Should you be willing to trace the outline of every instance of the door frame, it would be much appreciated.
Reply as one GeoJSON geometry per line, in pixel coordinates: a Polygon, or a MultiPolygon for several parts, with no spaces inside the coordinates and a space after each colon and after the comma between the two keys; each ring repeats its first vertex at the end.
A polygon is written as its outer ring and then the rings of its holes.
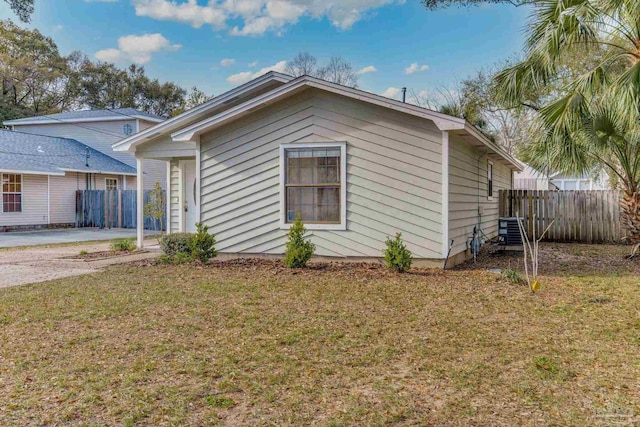
{"type": "Polygon", "coordinates": [[[184,189],[186,169],[185,165],[188,163],[193,162],[195,166],[196,192],[196,199],[194,200],[196,209],[195,216],[195,223],[200,222],[200,207],[198,202],[200,197],[199,174],[198,162],[196,158],[180,159],[179,162],[179,184],[178,182],[179,190],[179,232],[186,232],[188,227],[186,225],[187,216],[184,211],[185,197],[185,189],[184,189]]]}

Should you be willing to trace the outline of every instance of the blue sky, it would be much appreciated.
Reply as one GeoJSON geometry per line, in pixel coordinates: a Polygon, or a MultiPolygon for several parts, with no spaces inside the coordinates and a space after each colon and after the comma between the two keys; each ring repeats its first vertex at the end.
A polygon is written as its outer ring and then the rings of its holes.
{"type": "MultiPolygon", "coordinates": [[[[267,68],[277,68],[300,51],[308,51],[322,62],[335,55],[349,59],[356,69],[376,70],[361,74],[359,87],[378,93],[397,94],[391,88],[407,87],[417,91],[434,91],[445,86],[449,87],[478,69],[488,67],[517,53],[522,45],[522,32],[528,12],[525,8],[492,5],[470,8],[451,8],[434,12],[426,10],[418,0],[341,0],[337,2],[322,0],[80,0],[52,1],[38,0],[31,26],[54,38],[63,54],[79,49],[91,57],[113,61],[122,66],[133,61],[144,65],[150,76],[172,81],[186,87],[197,86],[209,94],[220,94],[267,68]]],[[[15,18],[4,2],[0,2],[0,18],[15,18]]]]}

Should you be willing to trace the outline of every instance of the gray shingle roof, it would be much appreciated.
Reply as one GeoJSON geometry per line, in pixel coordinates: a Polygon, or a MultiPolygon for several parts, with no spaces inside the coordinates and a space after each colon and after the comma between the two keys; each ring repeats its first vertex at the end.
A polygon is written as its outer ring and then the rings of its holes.
{"type": "Polygon", "coordinates": [[[3,122],[7,125],[17,125],[25,123],[57,121],[89,120],[112,119],[116,118],[124,120],[134,118],[147,119],[154,121],[165,120],[165,118],[151,114],[132,108],[117,108],[119,109],[99,110],[84,110],[65,112],[55,114],[32,117],[29,117],[3,122]]]}
{"type": "Polygon", "coordinates": [[[19,132],[0,129],[0,170],[62,174],[66,170],[80,171],[90,173],[136,174],[136,169],[92,148],[74,139],[60,138],[19,132]],[[88,167],[86,165],[87,152],[89,154],[88,167]]]}

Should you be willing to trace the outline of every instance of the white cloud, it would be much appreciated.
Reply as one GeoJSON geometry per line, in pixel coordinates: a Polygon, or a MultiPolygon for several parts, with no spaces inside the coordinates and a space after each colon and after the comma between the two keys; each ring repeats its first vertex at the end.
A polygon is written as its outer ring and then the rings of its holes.
{"type": "Polygon", "coordinates": [[[395,98],[401,93],[401,89],[393,87],[388,87],[382,94],[382,96],[390,98],[395,98]]]}
{"type": "Polygon", "coordinates": [[[279,33],[288,25],[293,25],[302,17],[309,17],[315,19],[328,19],[335,27],[345,30],[350,28],[370,11],[385,5],[404,2],[406,0],[342,0],[338,2],[322,0],[211,0],[205,5],[199,4],[197,0],[132,0],[137,16],[144,16],[159,20],[166,20],[184,23],[199,28],[206,24],[211,26],[215,30],[221,30],[233,25],[230,34],[238,36],[252,36],[261,35],[268,31],[279,33]]]}
{"type": "Polygon", "coordinates": [[[429,65],[419,65],[418,63],[414,62],[409,67],[405,68],[405,72],[408,76],[417,72],[426,71],[429,69],[429,65]]]}
{"type": "Polygon", "coordinates": [[[359,76],[360,75],[368,73],[376,72],[378,70],[372,65],[368,66],[367,66],[361,69],[356,72],[359,76]]]}
{"type": "Polygon", "coordinates": [[[248,71],[242,72],[232,75],[227,78],[227,81],[232,84],[241,84],[247,82],[264,74],[271,71],[283,72],[286,66],[287,61],[281,61],[269,67],[265,67],[255,72],[248,71]]]}
{"type": "Polygon", "coordinates": [[[220,65],[224,67],[228,67],[234,65],[236,61],[234,60],[236,59],[229,58],[225,58],[220,61],[220,65]]]}
{"type": "Polygon", "coordinates": [[[257,66],[259,62],[260,61],[254,61],[248,64],[250,68],[253,68],[257,66]]]}
{"type": "Polygon", "coordinates": [[[199,5],[196,0],[188,0],[188,2],[180,2],[165,0],[133,0],[136,15],[149,17],[159,20],[174,21],[188,24],[195,28],[199,28],[206,24],[210,25],[215,29],[223,29],[226,25],[227,14],[217,2],[211,2],[206,6],[199,5]]]}
{"type": "Polygon", "coordinates": [[[133,35],[123,36],[118,39],[118,49],[114,48],[107,49],[96,52],[95,57],[101,61],[112,62],[120,62],[128,60],[138,64],[145,64],[151,61],[153,54],[165,51],[175,51],[183,47],[178,44],[171,44],[165,37],[158,33],[155,34],[146,34],[139,36],[133,35]]]}

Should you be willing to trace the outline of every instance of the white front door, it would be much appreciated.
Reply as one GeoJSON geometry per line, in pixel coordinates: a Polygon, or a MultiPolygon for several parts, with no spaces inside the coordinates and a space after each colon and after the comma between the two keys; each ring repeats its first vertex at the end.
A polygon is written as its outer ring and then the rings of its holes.
{"type": "Polygon", "coordinates": [[[196,199],[196,162],[193,160],[182,161],[183,185],[182,193],[183,195],[183,230],[187,232],[195,232],[196,228],[196,217],[198,206],[196,199]]]}

